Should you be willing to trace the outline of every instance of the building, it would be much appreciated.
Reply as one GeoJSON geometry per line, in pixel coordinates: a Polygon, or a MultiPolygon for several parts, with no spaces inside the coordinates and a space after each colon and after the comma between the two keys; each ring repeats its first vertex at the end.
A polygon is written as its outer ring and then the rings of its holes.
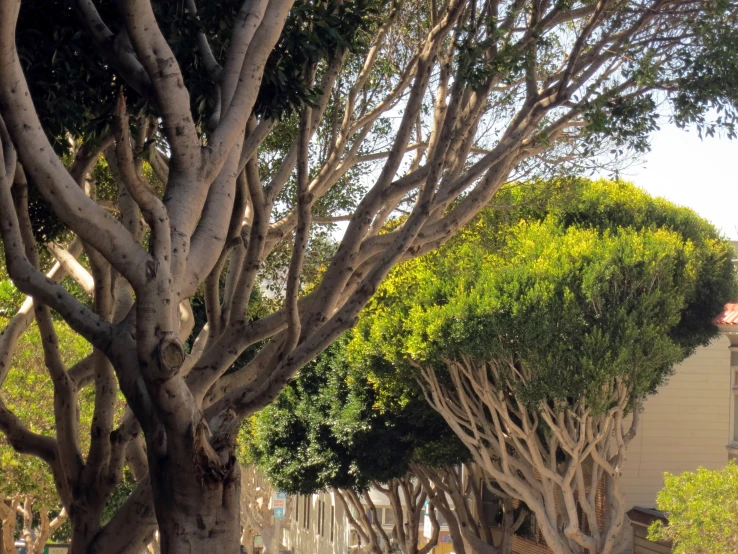
{"type": "MultiPolygon", "coordinates": [[[[643,545],[643,529],[652,520],[646,517],[649,513],[655,518],[656,496],[663,486],[663,473],[677,474],[703,467],[707,469],[719,469],[738,454],[738,304],[726,304],[724,311],[713,320],[721,334],[710,345],[698,349],[695,354],[678,366],[669,381],[659,389],[658,393],[646,401],[638,434],[629,447],[621,482],[630,508],[641,508],[640,513],[631,516],[636,536],[632,544],[642,543],[643,551],[636,545],[635,554],[658,551],[656,545],[643,545]]],[[[738,251],[738,242],[733,241],[733,245],[738,251]]]]}
{"type": "Polygon", "coordinates": [[[663,487],[663,473],[668,472],[675,474],[696,470],[700,466],[710,469],[720,469],[728,462],[730,449],[735,436],[735,397],[737,380],[731,378],[731,348],[729,339],[723,334],[707,346],[701,348],[676,368],[674,374],[659,391],[645,402],[639,431],[629,447],[622,477],[622,486],[630,508],[639,507],[651,510],[656,508],[656,496],[663,487]]]}
{"type": "MultiPolygon", "coordinates": [[[[297,496],[290,499],[285,517],[276,524],[276,533],[282,546],[292,554],[348,554],[360,551],[361,541],[358,534],[352,526],[342,503],[335,492],[325,492],[308,496],[297,496]]],[[[376,508],[377,517],[386,533],[390,536],[394,522],[394,513],[386,496],[377,490],[372,490],[369,494],[373,504],[376,508]]],[[[441,531],[438,545],[432,550],[432,554],[451,554],[453,550],[448,532],[448,527],[440,516],[441,531]]],[[[426,542],[423,536],[423,524],[422,519],[418,531],[421,545],[426,542]]],[[[362,505],[369,506],[365,500],[362,505]]],[[[358,516],[354,511],[352,517],[358,516]]]]}

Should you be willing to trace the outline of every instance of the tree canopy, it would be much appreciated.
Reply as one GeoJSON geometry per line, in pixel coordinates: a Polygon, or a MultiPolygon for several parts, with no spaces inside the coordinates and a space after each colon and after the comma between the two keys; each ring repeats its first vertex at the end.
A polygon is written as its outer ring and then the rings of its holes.
{"type": "Polygon", "coordinates": [[[390,405],[367,376],[347,360],[345,349],[346,338],[341,338],[314,361],[301,370],[298,378],[287,387],[274,403],[257,414],[246,427],[245,458],[257,464],[267,475],[276,487],[293,494],[307,494],[334,488],[364,492],[370,488],[372,482],[385,483],[408,474],[411,463],[437,467],[453,466],[468,460],[469,454],[439,415],[429,407],[418,390],[406,391],[403,399],[390,405]]]}
{"type": "Polygon", "coordinates": [[[534,514],[548,546],[560,554],[594,551],[605,554],[619,552],[624,542],[626,500],[618,485],[627,447],[637,431],[642,401],[669,377],[675,365],[718,334],[711,320],[736,293],[732,246],[691,211],[651,198],[631,185],[618,182],[576,180],[510,190],[508,198],[515,202],[508,212],[490,208],[458,236],[436,252],[396,268],[375,295],[352,335],[348,356],[390,386],[408,379],[417,379],[427,399],[469,449],[474,460],[502,492],[525,503],[534,514]],[[598,520],[595,506],[604,501],[607,518],[598,520]],[[581,511],[590,523],[582,525],[581,511]],[[606,493],[598,499],[601,483],[606,493]]]}
{"type": "MultiPolygon", "coordinates": [[[[111,62],[111,49],[126,48],[121,37],[114,45],[114,36],[119,36],[125,24],[112,0],[96,1],[94,9],[83,8],[87,17],[95,13],[108,28],[85,33],[81,25],[92,21],[79,21],[80,8],[62,0],[43,1],[32,0],[22,2],[16,30],[19,54],[44,128],[60,153],[66,153],[69,134],[75,139],[98,139],[111,130],[112,116],[121,79],[125,80],[127,67],[111,62]]],[[[305,103],[314,103],[318,94],[313,85],[307,82],[302,72],[304,64],[318,62],[343,49],[358,51],[366,48],[384,5],[376,0],[327,3],[296,1],[285,23],[280,37],[268,59],[255,107],[258,114],[274,118],[287,117],[305,103]]],[[[209,133],[208,122],[217,103],[215,75],[208,73],[207,64],[198,50],[199,32],[205,32],[212,51],[217,58],[230,47],[234,26],[239,25],[240,0],[228,0],[224,2],[178,3],[154,3],[152,8],[163,33],[181,67],[190,97],[190,107],[202,134],[209,133]]],[[[144,78],[129,82],[131,101],[137,114],[159,115],[151,83],[144,78]]]]}
{"type": "Polygon", "coordinates": [[[441,365],[443,359],[466,355],[481,359],[511,358],[525,366],[536,368],[536,380],[520,392],[534,405],[543,400],[564,400],[593,394],[615,376],[628,380],[634,399],[642,400],[667,378],[673,366],[716,336],[717,331],[711,320],[736,293],[731,247],[710,224],[689,210],[652,197],[628,183],[576,179],[514,187],[494,201],[509,208],[489,208],[444,248],[397,268],[378,291],[361,318],[350,347],[353,358],[381,370],[383,364],[408,369],[408,361],[441,365]]]}

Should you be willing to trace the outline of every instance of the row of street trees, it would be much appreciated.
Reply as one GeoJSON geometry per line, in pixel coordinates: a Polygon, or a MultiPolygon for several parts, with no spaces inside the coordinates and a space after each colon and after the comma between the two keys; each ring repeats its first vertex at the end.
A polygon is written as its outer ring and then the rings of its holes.
{"type": "Polygon", "coordinates": [[[461,442],[415,388],[383,388],[347,357],[347,338],[342,338],[311,364],[301,370],[299,378],[287,387],[274,404],[259,413],[247,426],[245,459],[268,477],[275,487],[295,495],[331,490],[365,551],[374,554],[389,554],[398,550],[404,554],[425,554],[438,544],[441,520],[448,524],[455,552],[465,554],[469,543],[475,552],[493,554],[499,551],[510,553],[512,534],[523,522],[524,513],[513,514],[512,502],[505,503],[505,512],[484,514],[482,500],[486,483],[469,464],[471,457],[461,442]],[[391,530],[387,532],[370,496],[365,493],[371,488],[381,492],[389,499],[393,515],[391,530]],[[487,517],[500,519],[505,546],[496,550],[487,517]],[[428,500],[431,537],[421,543],[418,530],[424,516],[428,500]]]}
{"type": "Polygon", "coordinates": [[[730,245],[707,223],[688,210],[652,198],[629,184],[565,180],[512,188],[497,196],[508,208],[488,208],[455,238],[437,251],[393,270],[363,313],[357,327],[306,368],[273,405],[256,416],[251,434],[252,458],[280,488],[298,494],[333,489],[339,498],[352,497],[354,511],[364,514],[358,496],[372,486],[390,497],[397,524],[389,537],[371,516],[366,523],[350,520],[371,552],[387,554],[395,543],[404,554],[429,551],[439,536],[437,520],[430,543],[418,549],[415,510],[427,497],[448,522],[456,553],[510,554],[513,536],[530,510],[549,548],[556,553],[621,553],[626,541],[626,502],[619,483],[628,445],[637,432],[641,405],[670,375],[674,366],[718,334],[710,319],[737,293],[730,245]],[[493,542],[482,499],[485,488],[498,498],[502,539],[493,542]],[[526,508],[513,514],[513,503],[526,508]]]}
{"type": "Polygon", "coordinates": [[[0,341],[0,429],[13,449],[46,463],[70,520],[73,554],[138,552],[158,528],[164,553],[236,551],[240,537],[240,480],[235,443],[240,422],[271,403],[300,370],[351,326],[393,266],[440,248],[476,216],[508,181],[586,166],[596,153],[642,151],[664,110],[679,124],[697,123],[705,132],[734,131],[737,69],[736,2],[693,0],[529,0],[424,2],[251,0],[157,3],[146,0],[0,0],[0,236],[8,273],[15,286],[34,301],[19,305],[0,341]],[[40,434],[7,400],[17,342],[35,318],[53,390],[54,433],[40,434]],[[89,345],[90,354],[70,363],[62,357],[53,318],[60,318],[89,345]],[[103,514],[129,466],[138,485],[107,522],[103,514]],[[267,267],[275,267],[272,303],[256,312],[252,300],[267,267]],[[324,226],[347,220],[346,232],[335,249],[326,244],[324,226]],[[94,391],[89,433],[76,416],[87,391],[94,391]],[[200,292],[207,324],[196,325],[194,296],[200,292]],[[94,171],[102,156],[113,177],[106,180],[94,171]]]}

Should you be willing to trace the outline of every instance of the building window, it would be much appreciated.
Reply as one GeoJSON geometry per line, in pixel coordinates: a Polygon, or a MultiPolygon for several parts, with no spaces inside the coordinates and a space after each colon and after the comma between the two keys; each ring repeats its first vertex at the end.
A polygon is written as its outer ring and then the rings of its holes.
{"type": "Polygon", "coordinates": [[[734,385],[733,388],[733,433],[732,440],[734,443],[738,443],[738,385],[734,385]]]}
{"type": "Polygon", "coordinates": [[[335,508],[332,504],[331,506],[330,525],[330,541],[333,542],[334,540],[335,514],[335,508]]]}
{"type": "Polygon", "coordinates": [[[386,526],[390,526],[394,525],[395,521],[394,513],[392,509],[390,508],[385,508],[384,511],[384,525],[386,526]]]}
{"type": "Polygon", "coordinates": [[[311,497],[306,495],[303,499],[303,527],[308,530],[310,529],[310,519],[311,497]]]}
{"type": "MultiPolygon", "coordinates": [[[[538,542],[538,537],[536,520],[534,515],[529,511],[528,514],[516,533],[516,535],[526,538],[530,540],[538,542]]],[[[516,520],[519,514],[519,510],[515,510],[515,518],[516,520]]]]}
{"type": "Polygon", "coordinates": [[[318,535],[322,537],[325,536],[325,500],[318,500],[318,518],[317,522],[318,528],[318,535]]]}
{"type": "Polygon", "coordinates": [[[368,514],[370,523],[374,523],[374,513],[376,513],[376,521],[382,524],[383,510],[382,508],[376,508],[368,510],[368,514]]]}
{"type": "Polygon", "coordinates": [[[489,526],[494,527],[502,525],[502,504],[500,498],[489,489],[483,479],[480,480],[480,485],[482,492],[482,509],[485,523],[489,526]]]}

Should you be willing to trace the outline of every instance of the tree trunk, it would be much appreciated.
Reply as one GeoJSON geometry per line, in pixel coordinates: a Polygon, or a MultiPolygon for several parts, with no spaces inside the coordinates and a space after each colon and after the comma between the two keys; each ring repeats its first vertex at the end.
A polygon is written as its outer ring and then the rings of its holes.
{"type": "MultiPolygon", "coordinates": [[[[262,530],[263,554],[274,554],[277,549],[275,547],[275,543],[274,539],[277,534],[276,529],[277,523],[273,526],[265,526],[262,530]]],[[[277,543],[279,542],[277,539],[277,543]]]]}
{"type": "Polygon", "coordinates": [[[208,553],[227,554],[240,552],[240,474],[237,463],[232,464],[229,471],[219,479],[211,473],[199,477],[191,472],[181,472],[182,465],[192,466],[198,464],[176,464],[166,458],[157,460],[156,472],[159,478],[152,480],[156,513],[159,526],[161,554],[193,554],[208,553]]]}
{"type": "Polygon", "coordinates": [[[71,519],[72,529],[72,536],[71,545],[69,550],[69,554],[85,554],[99,529],[99,513],[92,514],[88,513],[80,514],[73,511],[74,515],[71,519]]]}
{"type": "Polygon", "coordinates": [[[446,520],[449,528],[449,532],[452,542],[455,554],[467,554],[466,548],[457,518],[452,510],[446,502],[439,501],[435,498],[436,502],[436,507],[446,520]]]}
{"type": "Polygon", "coordinates": [[[518,523],[515,518],[512,498],[509,497],[502,499],[502,505],[503,515],[501,529],[502,533],[501,540],[499,547],[500,554],[513,554],[512,545],[515,532],[522,522],[518,523]]]}
{"type": "Polygon", "coordinates": [[[247,548],[253,548],[253,536],[250,529],[244,526],[242,532],[240,539],[240,544],[247,548]]]}

